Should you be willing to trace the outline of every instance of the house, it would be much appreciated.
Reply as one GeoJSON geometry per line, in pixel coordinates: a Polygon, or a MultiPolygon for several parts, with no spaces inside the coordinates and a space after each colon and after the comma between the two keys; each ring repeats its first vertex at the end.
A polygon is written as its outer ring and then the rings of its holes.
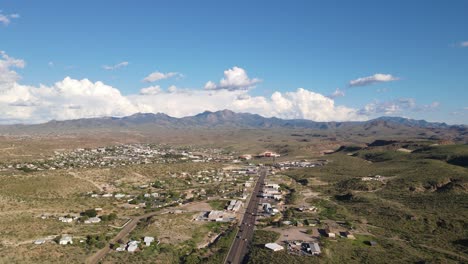
{"type": "Polygon", "coordinates": [[[85,224],[92,224],[101,222],[101,219],[98,217],[92,217],[84,221],[85,224]]]}
{"type": "Polygon", "coordinates": [[[354,235],[348,231],[344,232],[341,232],[341,234],[342,236],[352,240],[356,239],[354,235]]]}
{"type": "Polygon", "coordinates": [[[59,217],[59,221],[63,222],[64,223],[71,223],[73,220],[73,218],[63,217],[59,217]]]}
{"type": "Polygon", "coordinates": [[[242,206],[243,205],[241,201],[237,201],[232,210],[235,212],[239,211],[242,206]]]}
{"type": "Polygon", "coordinates": [[[227,208],[228,211],[232,211],[236,212],[239,211],[239,210],[242,206],[243,205],[241,201],[235,200],[231,200],[227,208]]]}
{"type": "Polygon", "coordinates": [[[321,250],[319,244],[316,242],[312,242],[314,243],[303,243],[302,246],[303,250],[312,255],[316,255],[316,256],[321,254],[321,250]]]}
{"type": "Polygon", "coordinates": [[[275,153],[270,151],[267,151],[262,153],[258,156],[263,157],[280,157],[280,154],[275,153]]]}
{"type": "Polygon", "coordinates": [[[239,156],[239,159],[244,160],[251,160],[252,159],[252,155],[248,154],[244,154],[244,155],[239,156]]]}
{"type": "Polygon", "coordinates": [[[117,247],[115,250],[118,252],[120,252],[125,251],[125,247],[117,247]]]}
{"type": "Polygon", "coordinates": [[[279,184],[271,183],[267,184],[264,186],[267,188],[275,189],[278,190],[280,188],[279,184]]]}
{"type": "Polygon", "coordinates": [[[269,243],[265,244],[265,247],[273,251],[279,251],[284,250],[284,247],[276,243],[269,243]]]}
{"type": "Polygon", "coordinates": [[[144,242],[146,246],[150,246],[153,241],[154,243],[155,238],[154,237],[146,236],[144,238],[144,242]]]}
{"type": "Polygon", "coordinates": [[[135,252],[138,248],[139,241],[129,241],[127,244],[127,251],[130,252],[135,252]]]}
{"type": "Polygon", "coordinates": [[[36,245],[41,245],[45,243],[46,241],[43,239],[37,239],[39,240],[35,240],[34,243],[36,245]]]}
{"type": "Polygon", "coordinates": [[[212,210],[214,211],[210,211],[208,215],[208,220],[213,221],[220,221],[223,217],[223,211],[218,211],[212,210]]]}
{"type": "Polygon", "coordinates": [[[326,227],[324,230],[325,233],[327,237],[331,238],[335,238],[336,236],[335,232],[329,227],[326,227]]]}
{"type": "Polygon", "coordinates": [[[62,235],[61,239],[59,240],[59,244],[62,245],[73,244],[73,241],[71,236],[67,235],[62,235]]]}
{"type": "Polygon", "coordinates": [[[264,213],[270,214],[274,211],[272,211],[272,207],[271,204],[267,203],[263,203],[262,208],[263,206],[264,213]]]}

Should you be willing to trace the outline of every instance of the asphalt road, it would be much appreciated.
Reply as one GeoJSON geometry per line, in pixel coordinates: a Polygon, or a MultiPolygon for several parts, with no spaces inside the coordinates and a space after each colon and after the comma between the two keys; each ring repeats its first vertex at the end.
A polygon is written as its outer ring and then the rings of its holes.
{"type": "Polygon", "coordinates": [[[225,261],[225,263],[230,264],[241,264],[248,252],[248,247],[252,242],[253,235],[254,231],[256,217],[260,200],[259,194],[264,182],[267,172],[266,168],[259,171],[260,176],[255,186],[249,203],[247,207],[244,215],[237,235],[232,245],[225,261]]]}

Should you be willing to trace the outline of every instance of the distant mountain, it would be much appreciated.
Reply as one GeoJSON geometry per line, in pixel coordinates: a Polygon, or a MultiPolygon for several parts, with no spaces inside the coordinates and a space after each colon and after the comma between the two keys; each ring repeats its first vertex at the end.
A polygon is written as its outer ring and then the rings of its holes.
{"type": "Polygon", "coordinates": [[[223,110],[214,112],[208,111],[192,116],[179,118],[171,117],[162,113],[139,113],[120,118],[114,117],[91,118],[61,121],[51,121],[43,124],[27,125],[6,125],[0,126],[0,134],[24,134],[47,133],[74,133],[84,131],[117,131],[148,131],[159,128],[249,128],[253,129],[266,128],[295,128],[320,130],[347,131],[358,133],[365,130],[369,133],[379,133],[382,131],[404,131],[410,129],[421,129],[420,133],[424,133],[425,130],[453,130],[466,135],[467,131],[467,126],[451,126],[444,123],[434,123],[421,120],[416,120],[399,117],[382,117],[368,121],[352,122],[318,122],[302,119],[282,119],[273,117],[269,118],[255,114],[245,113],[238,113],[228,110],[223,110]]]}
{"type": "Polygon", "coordinates": [[[412,127],[431,128],[447,128],[450,126],[445,123],[433,122],[428,122],[424,120],[417,120],[400,117],[394,117],[384,116],[367,122],[378,122],[380,121],[403,125],[412,127]]]}

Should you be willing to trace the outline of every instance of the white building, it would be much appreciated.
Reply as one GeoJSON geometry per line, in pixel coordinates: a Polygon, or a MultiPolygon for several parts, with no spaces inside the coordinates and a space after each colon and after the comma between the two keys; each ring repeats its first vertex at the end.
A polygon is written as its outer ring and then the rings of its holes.
{"type": "Polygon", "coordinates": [[[73,218],[63,217],[59,217],[59,221],[63,222],[64,223],[71,223],[73,220],[73,218]]]}
{"type": "Polygon", "coordinates": [[[119,194],[115,194],[114,197],[118,199],[124,198],[125,196],[125,194],[117,193],[119,194]]]}
{"type": "Polygon", "coordinates": [[[265,247],[273,251],[279,251],[284,250],[284,247],[276,243],[269,243],[265,244],[265,247]]]}
{"type": "Polygon", "coordinates": [[[154,243],[155,238],[154,237],[146,236],[144,238],[144,242],[146,246],[150,246],[153,241],[154,243]]]}
{"type": "Polygon", "coordinates": [[[130,252],[135,252],[138,248],[138,246],[139,242],[137,241],[131,241],[127,243],[127,251],[130,252]]]}
{"type": "Polygon", "coordinates": [[[93,217],[89,218],[90,219],[84,221],[85,224],[92,224],[101,222],[101,219],[98,217],[93,217]]]}
{"type": "Polygon", "coordinates": [[[36,245],[41,245],[45,243],[46,241],[43,239],[37,239],[39,240],[35,240],[34,243],[36,245]]]}
{"type": "Polygon", "coordinates": [[[62,245],[73,244],[73,241],[71,236],[67,235],[62,235],[61,239],[59,240],[59,244],[62,245]]]}

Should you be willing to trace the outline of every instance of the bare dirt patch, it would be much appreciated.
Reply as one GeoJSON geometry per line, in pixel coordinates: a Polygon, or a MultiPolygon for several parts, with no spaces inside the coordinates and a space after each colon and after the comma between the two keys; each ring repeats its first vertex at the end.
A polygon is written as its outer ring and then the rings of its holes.
{"type": "Polygon", "coordinates": [[[314,240],[320,236],[320,235],[317,228],[313,228],[313,233],[314,234],[310,235],[306,233],[307,229],[308,228],[298,227],[273,228],[269,227],[264,229],[265,230],[272,231],[276,232],[280,234],[280,237],[274,242],[280,242],[288,240],[314,241],[314,240]]]}

